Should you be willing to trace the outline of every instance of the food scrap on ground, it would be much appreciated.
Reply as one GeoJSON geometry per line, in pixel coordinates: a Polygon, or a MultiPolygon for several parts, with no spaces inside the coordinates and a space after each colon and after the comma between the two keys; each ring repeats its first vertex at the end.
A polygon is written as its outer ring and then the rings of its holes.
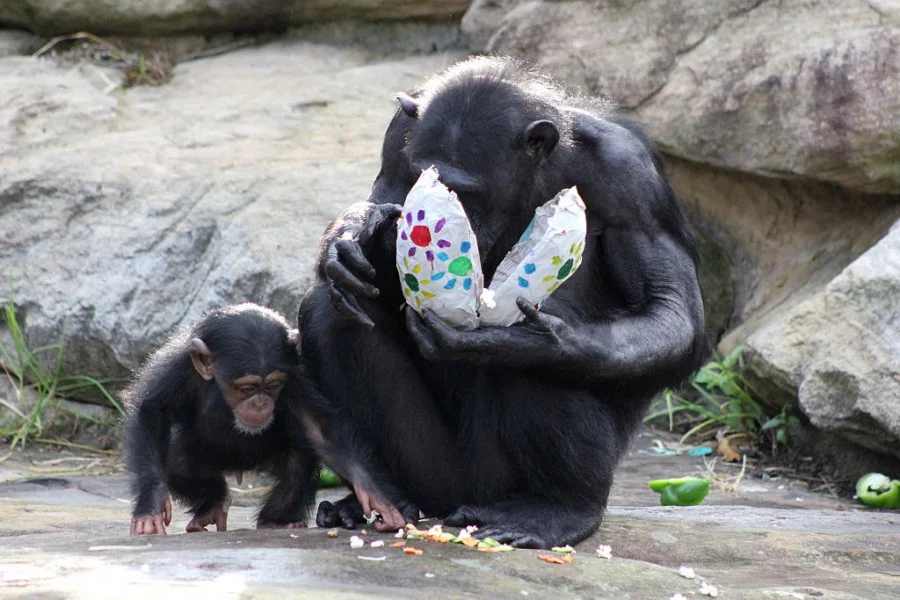
{"type": "Polygon", "coordinates": [[[337,538],[339,534],[338,530],[336,529],[332,529],[327,531],[326,535],[330,538],[337,538]]]}
{"type": "Polygon", "coordinates": [[[562,556],[543,554],[538,555],[538,557],[542,561],[554,564],[570,564],[574,562],[574,557],[570,554],[566,554],[562,556]]]}
{"type": "Polygon", "coordinates": [[[423,550],[409,546],[403,548],[403,550],[404,554],[411,555],[419,556],[423,554],[423,550]]]}
{"type": "Polygon", "coordinates": [[[664,506],[691,506],[700,504],[709,492],[710,481],[704,478],[684,477],[685,478],[654,480],[649,482],[649,487],[653,491],[661,494],[660,503],[664,506]]]}
{"type": "Polygon", "coordinates": [[[859,479],[856,485],[856,497],[865,504],[877,508],[896,509],[900,508],[900,480],[893,480],[889,477],[880,473],[868,473],[859,479]]]}
{"type": "Polygon", "coordinates": [[[358,555],[358,559],[370,561],[382,561],[386,560],[387,557],[384,555],[375,557],[358,555]]]}
{"type": "Polygon", "coordinates": [[[688,566],[681,565],[678,571],[679,575],[685,578],[692,579],[696,577],[694,569],[688,566]]]}
{"type": "Polygon", "coordinates": [[[361,548],[365,545],[365,541],[361,537],[357,536],[352,536],[350,539],[350,544],[351,548],[356,549],[361,548]]]}
{"type": "Polygon", "coordinates": [[[611,559],[612,554],[611,553],[611,545],[600,544],[596,551],[597,556],[608,560],[611,559]]]}
{"type": "Polygon", "coordinates": [[[551,552],[564,553],[574,553],[575,549],[570,545],[560,547],[560,546],[551,547],[551,552]]]}
{"type": "Polygon", "coordinates": [[[708,582],[702,580],[699,590],[700,594],[714,598],[718,597],[718,590],[716,586],[708,583],[708,582]]]}
{"type": "Polygon", "coordinates": [[[376,540],[371,542],[371,547],[376,548],[380,547],[384,547],[385,544],[383,540],[376,540]]]}

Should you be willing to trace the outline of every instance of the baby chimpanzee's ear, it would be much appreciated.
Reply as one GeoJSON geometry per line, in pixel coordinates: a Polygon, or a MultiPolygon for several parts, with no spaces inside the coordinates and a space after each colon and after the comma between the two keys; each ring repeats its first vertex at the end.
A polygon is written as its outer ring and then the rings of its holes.
{"type": "Polygon", "coordinates": [[[191,339],[190,353],[194,368],[202,378],[208,381],[214,379],[213,358],[212,353],[204,342],[198,338],[191,339]]]}
{"type": "Polygon", "coordinates": [[[526,149],[529,155],[539,158],[545,158],[550,155],[557,145],[559,138],[559,133],[557,127],[553,122],[546,120],[539,120],[531,123],[526,127],[524,134],[524,138],[526,149]]]}

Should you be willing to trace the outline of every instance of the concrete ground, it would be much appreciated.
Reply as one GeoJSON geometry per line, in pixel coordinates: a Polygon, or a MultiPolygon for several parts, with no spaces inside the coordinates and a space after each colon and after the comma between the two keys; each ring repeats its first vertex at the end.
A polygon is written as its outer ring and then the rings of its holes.
{"type": "MultiPolygon", "coordinates": [[[[306,597],[323,598],[588,598],[633,599],[705,598],[703,582],[715,587],[719,598],[900,599],[900,512],[874,511],[814,490],[801,479],[780,477],[772,470],[765,479],[745,476],[738,481],[739,467],[719,463],[713,467],[714,488],[703,505],[695,507],[661,507],[646,483],[651,479],[711,473],[702,458],[652,454],[659,433],[644,432],[619,470],[607,515],[598,533],[577,546],[572,564],[549,564],[537,558],[546,552],[525,550],[490,555],[461,545],[421,541],[407,543],[423,551],[420,556],[403,554],[392,535],[367,532],[365,547],[353,550],[347,530],[331,539],[319,528],[290,531],[258,531],[252,528],[253,508],[266,483],[258,478],[245,478],[243,487],[234,487],[228,533],[181,534],[188,518],[177,510],[168,536],[128,537],[129,503],[125,476],[117,459],[42,448],[0,456],[0,598],[124,598],[229,597],[252,598],[306,597]],[[595,551],[600,543],[611,546],[612,559],[599,558],[595,551]],[[696,574],[690,579],[679,574],[679,566],[690,566],[696,574]],[[370,541],[385,540],[385,547],[372,548],[370,541]]],[[[322,491],[322,498],[339,497],[343,490],[322,491]]]]}

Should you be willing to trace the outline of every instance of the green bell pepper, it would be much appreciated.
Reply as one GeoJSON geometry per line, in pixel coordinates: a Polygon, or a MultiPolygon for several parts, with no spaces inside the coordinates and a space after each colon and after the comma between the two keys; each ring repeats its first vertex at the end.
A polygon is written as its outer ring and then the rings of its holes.
{"type": "Polygon", "coordinates": [[[324,466],[323,466],[319,472],[318,487],[321,488],[341,486],[344,484],[340,477],[329,468],[324,466]]]}
{"type": "Polygon", "coordinates": [[[878,473],[869,473],[860,478],[856,485],[856,495],[860,501],[867,505],[879,508],[896,509],[900,508],[900,480],[892,480],[888,476],[878,473]]]}
{"type": "Polygon", "coordinates": [[[700,504],[708,493],[710,485],[709,479],[687,477],[685,478],[656,480],[648,482],[650,489],[661,494],[660,503],[665,506],[691,506],[700,504]]]}

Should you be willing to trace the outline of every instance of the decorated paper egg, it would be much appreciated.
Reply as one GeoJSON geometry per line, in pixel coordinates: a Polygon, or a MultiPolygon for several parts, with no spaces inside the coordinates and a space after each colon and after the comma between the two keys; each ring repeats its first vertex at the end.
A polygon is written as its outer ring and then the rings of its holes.
{"type": "Polygon", "coordinates": [[[421,314],[424,308],[429,308],[451,325],[461,329],[475,329],[478,325],[478,302],[484,284],[476,239],[463,208],[456,195],[439,181],[437,169],[431,167],[423,172],[407,196],[397,226],[396,262],[404,297],[409,305],[421,314]]]}
{"type": "Polygon", "coordinates": [[[564,281],[573,275],[581,264],[586,234],[585,206],[576,189],[572,187],[562,191],[555,197],[537,209],[533,219],[517,243],[504,258],[498,267],[490,286],[481,294],[480,326],[509,326],[525,318],[516,303],[518,297],[523,297],[538,308],[564,281]]]}

